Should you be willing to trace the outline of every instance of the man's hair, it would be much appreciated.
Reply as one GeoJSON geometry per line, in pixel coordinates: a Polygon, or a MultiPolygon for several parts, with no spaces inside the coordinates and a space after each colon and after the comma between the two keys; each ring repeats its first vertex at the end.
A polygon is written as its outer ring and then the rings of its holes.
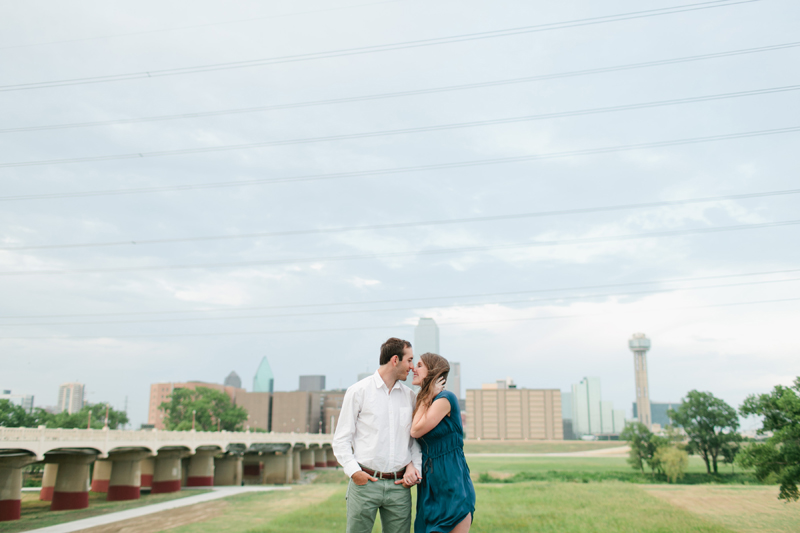
{"type": "Polygon", "coordinates": [[[410,342],[397,338],[392,337],[382,344],[380,352],[380,365],[385,365],[390,361],[392,357],[396,355],[402,360],[405,348],[411,348],[412,346],[410,342]]]}

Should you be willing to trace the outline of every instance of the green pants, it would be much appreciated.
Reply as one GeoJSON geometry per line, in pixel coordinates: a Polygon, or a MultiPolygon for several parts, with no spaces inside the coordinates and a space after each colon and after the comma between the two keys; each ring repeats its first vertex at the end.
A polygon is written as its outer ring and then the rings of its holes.
{"type": "Polygon", "coordinates": [[[386,480],[380,479],[374,482],[368,481],[366,485],[358,486],[351,479],[349,483],[346,497],[347,503],[347,533],[372,533],[377,510],[380,510],[382,529],[383,533],[409,533],[411,528],[411,491],[400,484],[395,484],[394,480],[386,480]]]}

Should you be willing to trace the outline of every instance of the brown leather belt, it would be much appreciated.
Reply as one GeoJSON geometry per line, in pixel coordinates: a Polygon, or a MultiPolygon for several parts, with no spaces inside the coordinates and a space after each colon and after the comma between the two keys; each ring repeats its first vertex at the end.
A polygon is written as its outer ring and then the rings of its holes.
{"type": "Polygon", "coordinates": [[[359,465],[364,472],[373,477],[380,478],[378,479],[393,480],[402,479],[405,473],[405,468],[399,471],[395,472],[377,472],[364,466],[359,464],[359,465]]]}

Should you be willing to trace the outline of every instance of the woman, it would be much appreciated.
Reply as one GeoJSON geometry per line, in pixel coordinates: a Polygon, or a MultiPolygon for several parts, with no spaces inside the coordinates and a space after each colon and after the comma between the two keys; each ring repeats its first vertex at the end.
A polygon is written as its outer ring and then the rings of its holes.
{"type": "Polygon", "coordinates": [[[417,396],[410,436],[417,438],[423,454],[422,481],[418,486],[416,519],[414,533],[462,533],[470,531],[475,505],[475,494],[463,450],[463,430],[458,400],[454,393],[442,390],[450,369],[449,364],[445,358],[433,353],[424,353],[414,370],[413,384],[421,387],[417,396]]]}

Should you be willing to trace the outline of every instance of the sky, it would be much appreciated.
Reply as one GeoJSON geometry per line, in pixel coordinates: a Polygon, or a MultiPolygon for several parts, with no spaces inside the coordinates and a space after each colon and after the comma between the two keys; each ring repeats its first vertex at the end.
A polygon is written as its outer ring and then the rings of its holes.
{"type": "Polygon", "coordinates": [[[643,331],[653,342],[648,358],[652,401],[677,401],[692,389],[711,392],[733,405],[800,376],[796,326],[800,317],[800,228],[797,214],[800,120],[797,33],[800,4],[787,0],[716,1],[423,1],[414,0],[49,2],[0,3],[0,388],[35,395],[36,406],[54,405],[61,382],[85,382],[89,400],[127,409],[134,427],[146,421],[150,383],[194,380],[220,382],[234,370],[248,389],[261,357],[269,357],[277,390],[296,390],[299,374],[325,374],[329,388],[343,388],[377,367],[380,344],[391,335],[411,339],[419,317],[433,317],[439,325],[441,356],[461,363],[463,389],[510,376],[520,387],[568,389],[587,375],[601,378],[603,398],[630,413],[635,394],[630,335],[643,331]]]}

